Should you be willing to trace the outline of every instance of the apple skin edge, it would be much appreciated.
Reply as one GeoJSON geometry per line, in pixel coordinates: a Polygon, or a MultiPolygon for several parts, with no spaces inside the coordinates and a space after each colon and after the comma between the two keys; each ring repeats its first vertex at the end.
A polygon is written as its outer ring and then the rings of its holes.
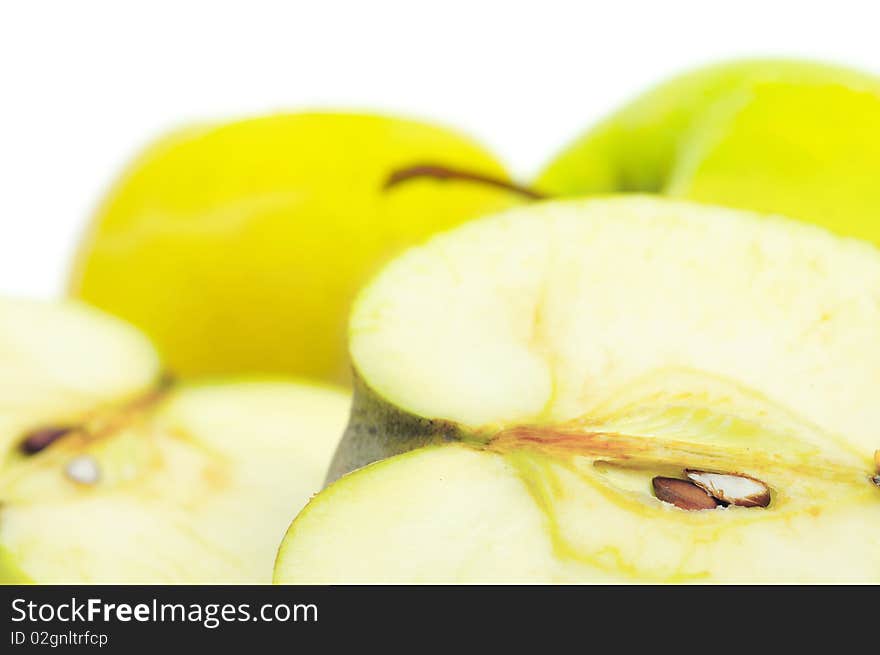
{"type": "Polygon", "coordinates": [[[423,418],[402,410],[383,398],[366,384],[358,373],[354,371],[354,391],[350,419],[332,460],[325,481],[325,487],[345,474],[379,460],[410,451],[425,446],[464,440],[464,433],[461,427],[450,421],[423,418]]]}
{"type": "Polygon", "coordinates": [[[19,584],[34,584],[34,581],[21,570],[16,563],[15,559],[9,551],[0,545],[0,585],[19,584]]]}

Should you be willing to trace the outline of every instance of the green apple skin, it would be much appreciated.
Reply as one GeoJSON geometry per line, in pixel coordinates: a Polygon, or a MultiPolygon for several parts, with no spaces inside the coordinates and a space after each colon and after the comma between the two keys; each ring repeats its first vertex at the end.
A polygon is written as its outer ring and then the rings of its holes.
{"type": "Polygon", "coordinates": [[[15,556],[9,552],[6,548],[0,547],[0,585],[25,584],[33,584],[34,581],[21,570],[16,562],[15,556]]]}
{"type": "Polygon", "coordinates": [[[880,243],[880,185],[876,184],[880,171],[880,79],[854,70],[806,61],[782,60],[747,60],[712,66],[679,76],[642,95],[582,136],[550,163],[536,181],[536,188],[555,197],[621,192],[646,192],[788,216],[818,224],[835,232],[880,243]]]}
{"type": "Polygon", "coordinates": [[[253,374],[292,375],[339,383],[350,379],[344,325],[352,298],[361,285],[390,257],[433,233],[486,213],[523,202],[522,194],[469,180],[434,179],[427,175],[387,187],[390,176],[409,167],[430,164],[506,181],[505,169],[474,140],[449,129],[415,121],[375,115],[335,113],[282,114],[180,130],[155,143],[135,161],[104,199],[80,248],[70,284],[72,294],[133,323],[147,333],[163,353],[170,369],[180,376],[253,374]]]}

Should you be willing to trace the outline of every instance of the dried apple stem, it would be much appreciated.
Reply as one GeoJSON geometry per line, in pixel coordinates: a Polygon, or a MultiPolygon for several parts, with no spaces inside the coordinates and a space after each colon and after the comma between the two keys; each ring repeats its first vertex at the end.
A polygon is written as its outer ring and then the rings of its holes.
{"type": "Polygon", "coordinates": [[[499,178],[472,171],[450,168],[442,165],[428,164],[419,164],[394,171],[383,185],[386,190],[409,180],[423,178],[429,178],[443,180],[459,180],[482,184],[513,192],[534,200],[544,199],[546,196],[534,189],[499,178]]]}

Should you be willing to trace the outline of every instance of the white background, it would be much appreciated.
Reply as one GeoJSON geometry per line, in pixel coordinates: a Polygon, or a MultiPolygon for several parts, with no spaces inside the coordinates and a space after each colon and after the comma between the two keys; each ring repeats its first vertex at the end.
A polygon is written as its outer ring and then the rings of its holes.
{"type": "Polygon", "coordinates": [[[176,123],[283,109],[345,107],[409,114],[461,127],[480,139],[526,181],[562,145],[596,119],[658,79],[687,68],[733,56],[786,55],[823,59],[880,72],[880,10],[875,2],[821,2],[626,0],[516,2],[384,0],[283,2],[89,1],[0,0],[0,293],[43,297],[59,294],[76,240],[95,204],[120,167],[147,141],[176,123]]]}

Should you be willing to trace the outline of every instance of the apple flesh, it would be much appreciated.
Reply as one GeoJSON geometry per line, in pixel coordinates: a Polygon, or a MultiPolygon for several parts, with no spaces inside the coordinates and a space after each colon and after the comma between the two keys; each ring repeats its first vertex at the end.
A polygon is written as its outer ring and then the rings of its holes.
{"type": "Polygon", "coordinates": [[[551,162],[535,185],[552,196],[572,196],[616,191],[658,193],[678,198],[784,215],[821,225],[845,236],[857,236],[880,244],[880,188],[875,182],[880,172],[880,79],[848,69],[809,62],[778,60],[755,60],[716,65],[677,77],[644,94],[583,135],[551,162]]]}
{"type": "Polygon", "coordinates": [[[181,130],[159,141],[142,154],[108,194],[79,250],[71,282],[72,294],[126,319],[144,330],[161,349],[171,369],[182,376],[243,374],[288,374],[335,382],[349,381],[350,371],[345,344],[345,323],[355,291],[390,257],[431,234],[477,216],[521,203],[529,196],[505,186],[506,172],[491,155],[469,138],[451,130],[419,122],[380,116],[334,113],[276,115],[181,130]],[[438,175],[438,171],[461,170],[457,175],[438,175]],[[405,175],[414,168],[423,174],[405,175]]]}
{"type": "Polygon", "coordinates": [[[123,322],[101,314],[79,303],[53,304],[22,300],[0,299],[0,356],[4,374],[0,376],[0,394],[3,410],[0,414],[0,466],[16,449],[15,440],[21,435],[40,426],[73,424],[96,409],[126,402],[158,384],[161,377],[160,361],[149,341],[134,329],[123,322]]]}
{"type": "Polygon", "coordinates": [[[880,384],[880,252],[863,242],[839,238],[812,226],[782,218],[645,197],[540,203],[461,226],[396,259],[360,294],[350,322],[350,345],[358,379],[352,416],[328,477],[335,481],[311,501],[290,527],[276,561],[276,582],[586,582],[590,581],[877,582],[880,578],[880,490],[872,481],[880,407],[874,400],[880,384]],[[661,492],[666,480],[716,498],[703,509],[686,509],[661,492]]]}
{"type": "Polygon", "coordinates": [[[268,583],[277,546],[290,519],[319,487],[347,415],[349,395],[333,389],[280,381],[220,381],[210,384],[171,385],[162,377],[159,359],[147,339],[123,322],[78,304],[45,304],[0,300],[0,401],[4,407],[0,429],[0,579],[7,582],[72,583],[268,583]]]}

